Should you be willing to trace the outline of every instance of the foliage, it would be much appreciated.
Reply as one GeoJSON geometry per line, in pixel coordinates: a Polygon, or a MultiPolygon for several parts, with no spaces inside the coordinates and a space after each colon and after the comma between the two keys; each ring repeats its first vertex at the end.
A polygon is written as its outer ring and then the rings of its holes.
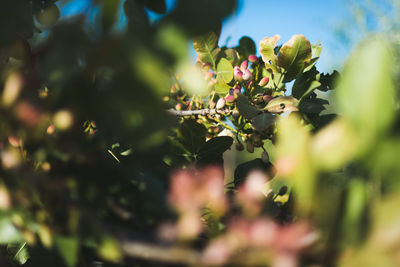
{"type": "Polygon", "coordinates": [[[91,1],[89,11],[66,19],[59,10],[67,1],[7,1],[0,11],[0,73],[1,77],[0,112],[0,265],[59,266],[174,266],[199,265],[252,266],[398,266],[398,219],[396,212],[399,168],[396,156],[399,148],[398,104],[392,69],[396,62],[391,45],[381,35],[368,38],[353,52],[341,75],[320,73],[315,66],[322,50],[321,44],[311,44],[304,35],[296,35],[281,45],[279,35],[262,39],[258,47],[250,37],[244,36],[235,47],[219,47],[220,20],[234,12],[236,2],[232,0],[208,1],[179,0],[170,11],[163,0],[91,1]],[[198,58],[193,67],[188,52],[188,40],[192,40],[198,58]],[[327,113],[326,106],[333,100],[338,115],[327,113]],[[156,22],[148,18],[152,11],[163,15],[156,22]],[[118,24],[120,17],[128,19],[125,26],[118,24]],[[232,156],[247,159],[232,163],[232,156]]]}

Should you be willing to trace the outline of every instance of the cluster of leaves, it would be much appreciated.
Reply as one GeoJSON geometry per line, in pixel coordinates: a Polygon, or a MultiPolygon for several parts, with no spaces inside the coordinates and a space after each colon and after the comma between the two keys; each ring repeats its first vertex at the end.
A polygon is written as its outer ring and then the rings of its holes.
{"type": "MultiPolygon", "coordinates": [[[[338,75],[337,71],[330,74],[322,74],[318,72],[315,66],[322,48],[319,44],[313,45],[302,35],[295,35],[287,42],[278,47],[279,35],[263,39],[260,43],[260,57],[256,56],[256,45],[250,37],[244,37],[239,41],[239,46],[232,48],[218,47],[218,34],[213,32],[194,38],[193,44],[198,56],[197,71],[205,80],[206,90],[198,91],[191,93],[187,88],[184,78],[178,76],[167,99],[176,112],[171,112],[183,117],[196,119],[199,114],[198,122],[204,129],[193,130],[201,136],[207,128],[207,136],[215,149],[220,146],[219,152],[225,151],[229,145],[228,139],[217,136],[226,129],[225,135],[235,136],[237,150],[243,150],[245,141],[247,151],[253,153],[255,147],[263,147],[264,141],[268,139],[274,141],[276,136],[276,122],[280,114],[292,112],[300,115],[307,125],[316,131],[333,119],[334,114],[320,115],[325,109],[324,105],[329,104],[328,100],[318,97],[316,91],[323,92],[333,89],[333,83],[338,75]],[[293,82],[292,95],[286,95],[288,82],[293,82]]],[[[177,148],[176,155],[185,157],[192,162],[205,157],[204,151],[200,151],[201,144],[189,144],[183,140],[175,143],[177,148]]],[[[182,126],[182,131],[193,126],[185,126],[186,121],[182,126]]]]}

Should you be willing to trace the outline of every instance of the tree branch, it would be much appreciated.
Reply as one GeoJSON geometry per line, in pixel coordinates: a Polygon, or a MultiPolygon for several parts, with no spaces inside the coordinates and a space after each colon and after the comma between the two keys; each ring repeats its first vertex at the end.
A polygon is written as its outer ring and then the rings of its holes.
{"type": "Polygon", "coordinates": [[[229,113],[229,110],[224,110],[210,109],[206,109],[192,110],[180,111],[172,109],[167,110],[168,113],[175,115],[179,117],[189,116],[198,115],[206,116],[207,115],[215,115],[221,113],[221,114],[225,113],[229,113]]]}

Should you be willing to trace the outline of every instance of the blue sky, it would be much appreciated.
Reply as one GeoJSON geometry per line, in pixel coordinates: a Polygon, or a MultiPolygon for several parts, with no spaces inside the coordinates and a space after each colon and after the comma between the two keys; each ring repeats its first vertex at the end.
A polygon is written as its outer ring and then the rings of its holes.
{"type": "MultiPolygon", "coordinates": [[[[357,3],[356,0],[349,1],[349,0],[287,0],[275,1],[265,0],[238,0],[239,4],[238,11],[235,15],[225,20],[220,39],[220,45],[236,46],[240,38],[245,35],[249,36],[254,40],[258,46],[259,41],[265,37],[277,34],[281,35],[281,43],[286,42],[294,34],[303,34],[309,39],[311,43],[316,43],[319,39],[323,47],[322,53],[317,66],[321,72],[329,72],[336,68],[340,68],[343,62],[349,54],[350,50],[359,38],[359,36],[355,36],[351,42],[346,42],[342,35],[338,34],[338,29],[342,28],[351,29],[354,25],[354,20],[352,16],[350,3],[357,3]]],[[[82,12],[87,12],[89,4],[92,0],[73,0],[66,6],[62,8],[62,15],[70,15],[82,12]]],[[[173,7],[175,0],[167,0],[168,10],[173,7]]],[[[151,18],[156,20],[159,16],[149,12],[151,18]]]]}
{"type": "Polygon", "coordinates": [[[338,0],[283,0],[279,1],[259,0],[241,0],[239,7],[238,14],[225,21],[220,40],[223,45],[229,36],[230,38],[228,45],[236,45],[241,36],[247,35],[255,40],[257,45],[262,38],[279,34],[281,37],[281,43],[286,42],[293,34],[303,34],[309,39],[311,43],[316,43],[319,39],[323,47],[322,53],[317,66],[322,71],[326,72],[339,67],[349,53],[350,44],[343,42],[343,40],[337,32],[340,24],[345,24],[351,22],[351,14],[348,1],[338,0]]]}

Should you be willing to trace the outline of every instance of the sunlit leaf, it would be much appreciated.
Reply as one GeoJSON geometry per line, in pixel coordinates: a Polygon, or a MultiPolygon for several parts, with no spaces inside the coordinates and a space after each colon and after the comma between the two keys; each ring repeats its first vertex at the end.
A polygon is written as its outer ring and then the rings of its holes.
{"type": "Polygon", "coordinates": [[[294,35],[289,41],[282,45],[281,49],[279,51],[277,65],[285,69],[285,75],[284,82],[288,82],[292,81],[295,77],[303,71],[306,66],[306,64],[311,58],[311,54],[312,52],[310,42],[306,39],[304,35],[294,35]]]}
{"type": "Polygon", "coordinates": [[[212,32],[196,37],[193,40],[193,46],[201,62],[206,63],[211,63],[214,69],[215,69],[217,62],[217,55],[219,54],[214,51],[219,48],[218,47],[218,37],[216,33],[212,32]]]}
{"type": "Polygon", "coordinates": [[[277,43],[280,39],[280,35],[276,35],[272,37],[267,37],[260,41],[260,51],[262,58],[265,63],[269,63],[270,62],[274,65],[275,65],[277,60],[277,56],[275,54],[275,48],[277,44],[277,43]]]}
{"type": "Polygon", "coordinates": [[[228,59],[222,58],[219,62],[217,66],[217,80],[224,81],[222,82],[229,83],[233,78],[233,69],[232,64],[227,60],[228,59]]]}

